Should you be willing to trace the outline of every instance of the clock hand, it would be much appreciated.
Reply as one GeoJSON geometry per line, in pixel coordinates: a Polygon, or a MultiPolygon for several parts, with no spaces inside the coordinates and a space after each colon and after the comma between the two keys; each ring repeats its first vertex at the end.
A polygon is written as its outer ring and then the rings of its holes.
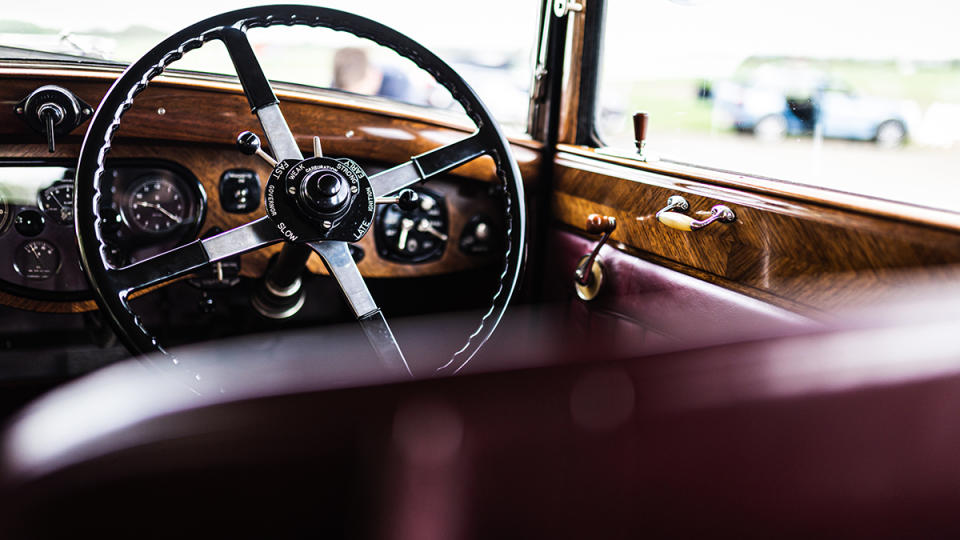
{"type": "Polygon", "coordinates": [[[151,203],[142,201],[137,201],[139,202],[134,203],[134,206],[144,206],[154,208],[158,210],[165,215],[171,219],[178,223],[182,223],[182,218],[170,212],[160,205],[155,203],[151,203]]]}

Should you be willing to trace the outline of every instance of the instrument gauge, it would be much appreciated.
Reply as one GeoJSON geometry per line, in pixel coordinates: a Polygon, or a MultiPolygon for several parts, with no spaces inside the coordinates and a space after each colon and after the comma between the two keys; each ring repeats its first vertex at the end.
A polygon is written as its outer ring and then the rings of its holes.
{"type": "Polygon", "coordinates": [[[380,206],[378,210],[375,231],[375,238],[379,253],[385,259],[408,263],[420,263],[439,259],[443,254],[448,238],[448,219],[444,198],[438,194],[422,188],[416,188],[420,203],[415,208],[403,209],[396,203],[380,206]]]}
{"type": "Polygon", "coordinates": [[[14,267],[17,272],[27,279],[36,280],[44,280],[54,276],[59,272],[61,265],[61,259],[58,249],[48,241],[39,239],[26,242],[18,249],[14,256],[14,267]]]}
{"type": "Polygon", "coordinates": [[[41,209],[58,224],[65,225],[72,225],[74,221],[73,214],[73,184],[66,182],[58,182],[42,191],[39,196],[38,204],[41,209]]]}
{"type": "Polygon", "coordinates": [[[181,190],[173,181],[158,175],[149,175],[135,182],[131,190],[129,198],[124,208],[123,214],[131,228],[147,233],[158,235],[170,232],[186,222],[188,217],[188,206],[181,190]]]}

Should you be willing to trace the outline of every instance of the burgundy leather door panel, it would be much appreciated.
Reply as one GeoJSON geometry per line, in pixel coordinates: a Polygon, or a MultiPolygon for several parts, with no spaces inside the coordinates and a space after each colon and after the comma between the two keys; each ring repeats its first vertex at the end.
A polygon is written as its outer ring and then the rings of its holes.
{"type": "Polygon", "coordinates": [[[638,347],[645,353],[792,334],[817,325],[811,319],[727,289],[646,261],[607,245],[602,248],[600,258],[605,269],[603,288],[597,297],[588,302],[578,299],[573,286],[573,274],[579,259],[594,248],[597,240],[582,237],[565,231],[555,231],[550,240],[547,289],[549,300],[566,304],[568,323],[585,333],[584,337],[638,347]]]}

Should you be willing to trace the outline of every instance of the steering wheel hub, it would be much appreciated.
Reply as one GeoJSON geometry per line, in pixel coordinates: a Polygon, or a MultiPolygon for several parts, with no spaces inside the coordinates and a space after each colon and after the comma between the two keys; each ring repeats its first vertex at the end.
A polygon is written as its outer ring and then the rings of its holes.
{"type": "Polygon", "coordinates": [[[303,180],[301,186],[299,201],[308,211],[323,216],[335,214],[346,208],[350,193],[350,189],[346,180],[334,170],[322,169],[307,174],[303,180]]]}
{"type": "Polygon", "coordinates": [[[302,160],[285,160],[279,163],[271,174],[266,190],[266,213],[287,241],[299,243],[326,240],[358,241],[365,235],[373,221],[375,210],[375,196],[369,180],[361,167],[351,160],[344,158],[315,157],[302,160]]]}

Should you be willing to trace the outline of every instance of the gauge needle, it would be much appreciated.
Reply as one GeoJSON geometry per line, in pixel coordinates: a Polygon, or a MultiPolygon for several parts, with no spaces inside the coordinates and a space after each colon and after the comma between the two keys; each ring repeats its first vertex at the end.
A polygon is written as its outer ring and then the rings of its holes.
{"type": "Polygon", "coordinates": [[[408,218],[403,218],[401,222],[401,228],[399,236],[398,247],[401,251],[405,250],[407,242],[408,235],[410,231],[414,226],[414,221],[408,218]]]}
{"type": "Polygon", "coordinates": [[[37,247],[33,244],[28,244],[28,247],[33,254],[34,254],[35,258],[40,259],[41,257],[40,253],[38,251],[37,247]]]}
{"type": "Polygon", "coordinates": [[[420,232],[426,232],[434,236],[443,241],[448,241],[448,236],[436,230],[432,225],[427,219],[422,219],[417,226],[417,230],[420,232]]]}
{"type": "Polygon", "coordinates": [[[165,215],[171,219],[178,223],[182,223],[182,218],[170,212],[158,204],[143,201],[139,201],[134,204],[134,206],[142,206],[154,208],[158,210],[165,215]]]}

